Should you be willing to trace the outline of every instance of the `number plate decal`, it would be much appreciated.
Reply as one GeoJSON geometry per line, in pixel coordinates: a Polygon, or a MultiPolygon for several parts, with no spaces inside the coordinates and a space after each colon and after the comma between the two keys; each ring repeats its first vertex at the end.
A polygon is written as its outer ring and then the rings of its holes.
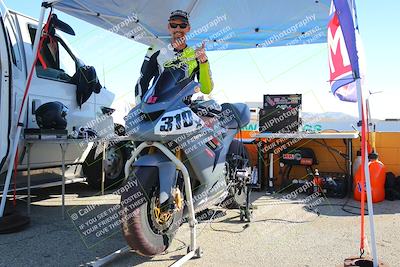
{"type": "Polygon", "coordinates": [[[184,108],[176,110],[165,113],[162,117],[157,123],[154,129],[154,134],[165,135],[174,135],[188,133],[200,128],[204,127],[204,121],[197,116],[190,108],[184,108]]]}

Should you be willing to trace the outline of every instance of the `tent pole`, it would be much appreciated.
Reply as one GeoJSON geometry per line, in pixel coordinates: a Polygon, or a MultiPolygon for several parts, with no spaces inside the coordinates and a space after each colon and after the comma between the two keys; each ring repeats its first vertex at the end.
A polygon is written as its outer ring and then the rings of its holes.
{"type": "MultiPolygon", "coordinates": [[[[378,258],[377,254],[375,234],[373,206],[372,201],[372,194],[371,189],[370,176],[367,152],[367,143],[362,143],[364,154],[361,156],[364,157],[365,163],[364,168],[367,196],[368,214],[370,227],[371,243],[371,247],[374,267],[378,267],[378,258]]],[[[362,123],[366,123],[365,118],[365,101],[362,95],[361,80],[359,77],[356,81],[357,94],[358,100],[359,116],[362,123]]],[[[367,126],[362,129],[362,134],[366,135],[367,134],[366,130],[365,130],[367,126]]],[[[363,188],[360,190],[364,190],[363,188]]]]}
{"type": "Polygon", "coordinates": [[[48,3],[46,4],[52,5],[57,4],[59,2],[64,1],[62,0],[43,0],[43,3],[48,3]]]}
{"type": "MultiPolygon", "coordinates": [[[[16,155],[17,149],[19,144],[21,132],[25,118],[27,103],[26,99],[22,103],[22,108],[21,113],[19,116],[18,125],[13,139],[13,143],[12,148],[9,155],[9,161],[6,178],[1,201],[0,208],[0,217],[3,217],[4,213],[5,206],[7,198],[7,193],[9,189],[11,178],[13,171],[14,162],[16,155]]],[[[46,11],[46,7],[42,6],[41,9],[40,16],[36,33],[34,41],[33,49],[33,53],[36,58],[38,51],[39,41],[41,34],[41,29],[43,24],[45,11],[46,11]]],[[[30,79],[27,79],[25,85],[25,90],[30,90],[27,87],[30,79]]],[[[30,70],[33,71],[35,60],[33,60],[30,70]]]]}
{"type": "Polygon", "coordinates": [[[194,0],[191,4],[188,10],[187,10],[190,17],[191,15],[196,7],[197,7],[199,1],[198,0],[194,0]]]}

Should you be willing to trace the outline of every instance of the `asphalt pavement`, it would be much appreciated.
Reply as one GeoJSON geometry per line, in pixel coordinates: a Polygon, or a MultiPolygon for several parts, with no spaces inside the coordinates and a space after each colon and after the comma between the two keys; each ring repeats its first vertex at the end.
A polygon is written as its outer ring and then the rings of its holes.
{"type": "MultiPolygon", "coordinates": [[[[349,200],[343,211],[342,205],[347,199],[333,199],[321,197],[310,198],[303,194],[291,198],[286,194],[277,194],[267,197],[264,192],[253,192],[252,196],[254,208],[252,221],[248,223],[240,222],[238,211],[215,207],[212,211],[219,211],[212,220],[203,222],[198,225],[198,242],[204,253],[202,258],[191,260],[184,266],[341,266],[345,258],[359,255],[360,217],[356,215],[359,211],[359,203],[349,200]]],[[[66,202],[67,217],[62,220],[61,213],[60,187],[33,190],[30,227],[19,233],[0,235],[0,266],[82,266],[126,246],[117,217],[112,214],[120,201],[120,197],[109,190],[103,197],[83,183],[67,185],[66,202]]],[[[400,266],[400,201],[386,201],[374,205],[378,258],[391,266],[400,266]]],[[[129,252],[117,258],[106,266],[168,266],[185,254],[189,241],[189,227],[185,222],[179,230],[170,248],[161,255],[150,258],[141,256],[134,252],[129,252]]],[[[18,201],[17,210],[22,214],[27,213],[22,191],[18,196],[23,199],[18,201]]],[[[366,216],[366,230],[369,238],[368,218],[366,216]]],[[[365,253],[370,253],[369,241],[365,253]]]]}

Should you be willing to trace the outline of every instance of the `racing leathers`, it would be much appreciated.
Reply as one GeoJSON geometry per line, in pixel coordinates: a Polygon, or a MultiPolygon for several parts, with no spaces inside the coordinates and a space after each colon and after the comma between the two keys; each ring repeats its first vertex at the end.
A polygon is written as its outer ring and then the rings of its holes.
{"type": "Polygon", "coordinates": [[[171,50],[164,47],[151,46],[148,50],[141,68],[141,73],[138,81],[135,87],[135,91],[136,103],[138,104],[149,88],[150,81],[154,78],[153,82],[157,80],[158,76],[167,68],[179,68],[185,71],[185,75],[192,80],[196,77],[201,86],[201,93],[208,94],[213,90],[213,82],[211,76],[210,66],[208,61],[201,63],[196,59],[196,53],[194,49],[187,46],[182,50],[171,49],[171,50]]]}

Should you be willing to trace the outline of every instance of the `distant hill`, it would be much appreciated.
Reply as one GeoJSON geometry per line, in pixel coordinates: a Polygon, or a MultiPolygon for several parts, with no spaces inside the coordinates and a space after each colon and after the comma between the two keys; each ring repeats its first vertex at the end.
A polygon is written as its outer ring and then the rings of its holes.
{"type": "MultiPolygon", "coordinates": [[[[358,116],[353,116],[349,114],[341,112],[326,112],[322,113],[306,112],[301,112],[302,123],[303,127],[305,125],[313,126],[317,125],[321,126],[322,130],[347,131],[351,131],[355,129],[361,130],[357,126],[357,122],[359,121],[358,116]]],[[[400,132],[400,120],[386,120],[372,119],[373,123],[376,124],[376,131],[385,132],[400,132]]],[[[262,108],[262,102],[245,102],[251,108],[262,108]]],[[[258,123],[254,115],[252,118],[252,123],[258,123]]],[[[258,126],[254,126],[253,128],[258,128],[258,126]]]]}
{"type": "Polygon", "coordinates": [[[316,117],[317,116],[323,121],[327,121],[325,122],[332,121],[353,121],[357,122],[359,118],[345,113],[339,112],[331,112],[317,113],[307,112],[303,112],[302,111],[301,116],[303,119],[304,120],[312,119],[316,117]]]}

